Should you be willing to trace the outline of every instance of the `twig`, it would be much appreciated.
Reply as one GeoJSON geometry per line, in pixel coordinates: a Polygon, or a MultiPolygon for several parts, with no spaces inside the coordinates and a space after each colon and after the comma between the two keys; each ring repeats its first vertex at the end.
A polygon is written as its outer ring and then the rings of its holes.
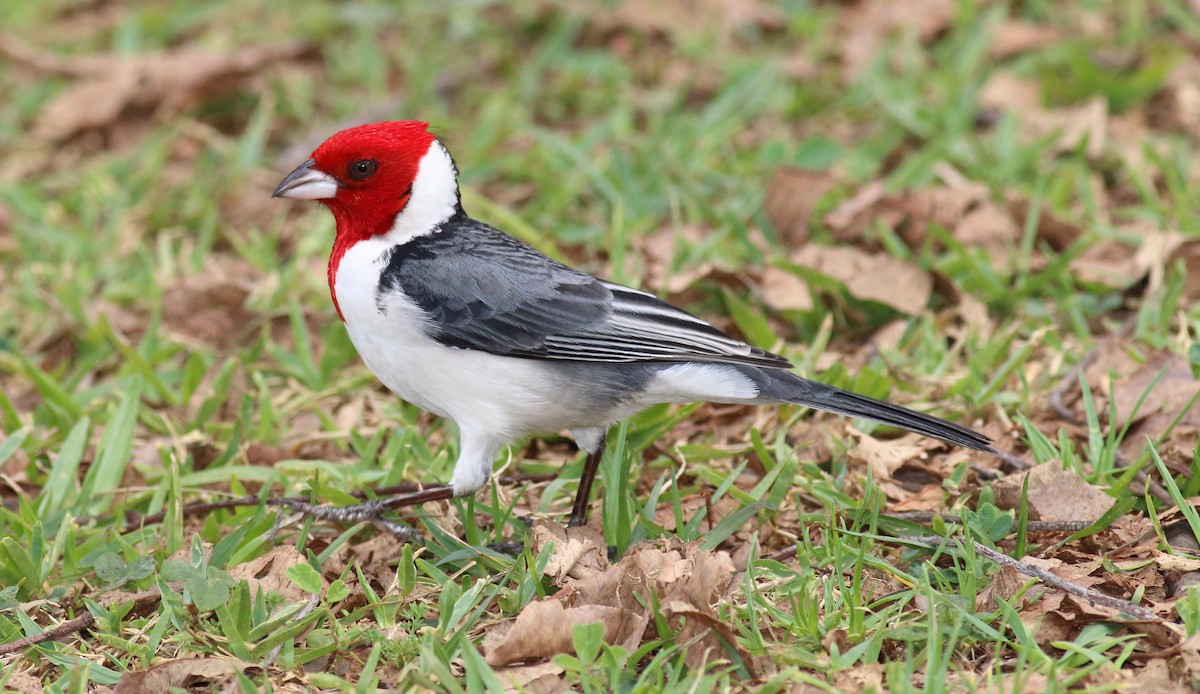
{"type": "MultiPolygon", "coordinates": [[[[201,516],[218,510],[271,503],[278,505],[309,502],[309,498],[299,496],[263,499],[257,496],[244,496],[219,501],[190,503],[182,507],[183,517],[201,516]]],[[[496,479],[501,484],[514,485],[529,482],[537,482],[550,481],[556,478],[558,474],[548,473],[517,473],[496,479]]],[[[167,514],[166,510],[142,516],[133,512],[127,514],[126,527],[135,527],[162,522],[167,514]]],[[[380,497],[413,492],[422,489],[422,485],[415,483],[405,483],[394,486],[372,490],[374,494],[380,497]]],[[[367,493],[360,491],[353,494],[356,498],[365,499],[367,493]]]]}
{"type": "Polygon", "coordinates": [[[1074,424],[1080,423],[1081,419],[1078,413],[1065,405],[1063,400],[1071,391],[1079,385],[1078,376],[1085,369],[1097,358],[1101,347],[1097,345],[1066,374],[1062,378],[1050,395],[1050,403],[1052,408],[1060,418],[1074,424]]]}
{"type": "MultiPolygon", "coordinates": [[[[303,609],[289,620],[291,622],[297,622],[303,619],[313,612],[319,603],[320,593],[314,593],[309,599],[303,609]]],[[[269,654],[263,663],[264,667],[272,665],[282,649],[284,644],[280,642],[269,654]]]]}
{"type": "MultiPolygon", "coordinates": [[[[1174,500],[1165,488],[1155,480],[1148,475],[1144,469],[1138,471],[1134,477],[1134,481],[1141,483],[1143,485],[1142,494],[1147,490],[1160,501],[1170,505],[1174,504],[1174,500]]],[[[1129,468],[1134,463],[1122,452],[1118,449],[1115,453],[1115,461],[1118,467],[1125,468],[1129,468]]]]}
{"type": "MultiPolygon", "coordinates": [[[[1111,596],[1076,585],[1044,569],[1024,563],[973,540],[972,544],[977,553],[996,563],[1037,579],[1053,587],[1097,605],[1120,612],[1139,620],[1161,622],[1165,620],[1147,609],[1126,600],[1111,596]]],[[[940,536],[910,536],[898,539],[934,546],[943,544],[947,539],[940,536]]],[[[963,549],[963,541],[955,539],[955,544],[963,549]]]]}
{"type": "Polygon", "coordinates": [[[997,449],[995,454],[1004,463],[1017,470],[1028,470],[1032,466],[1028,462],[1012,454],[1002,450],[997,449]]]}
{"type": "Polygon", "coordinates": [[[970,464],[970,468],[979,478],[990,481],[996,480],[1001,477],[1001,474],[996,471],[978,464],[973,463],[970,464]]]}
{"type": "Polygon", "coordinates": [[[796,557],[798,552],[798,544],[794,544],[789,547],[774,553],[766,558],[771,561],[779,562],[781,563],[796,557]]]}
{"type": "MultiPolygon", "coordinates": [[[[961,517],[953,514],[943,514],[925,511],[904,511],[902,512],[892,512],[881,514],[887,517],[923,524],[927,524],[937,518],[952,524],[963,524],[961,517]]],[[[1027,522],[1027,529],[1032,532],[1076,532],[1090,526],[1095,521],[1042,521],[1032,520],[1027,522]]]]}
{"type": "Polygon", "coordinates": [[[0,656],[20,651],[28,647],[33,646],[49,641],[58,639],[87,629],[95,624],[95,617],[89,612],[85,611],[80,616],[62,623],[41,633],[19,639],[9,643],[0,645],[0,656]]]}
{"type": "MultiPolygon", "coordinates": [[[[14,652],[87,629],[94,625],[95,619],[90,612],[85,612],[81,615],[36,635],[22,638],[6,644],[0,644],[0,656],[14,652]]],[[[131,594],[123,592],[110,593],[101,597],[98,602],[106,608],[118,603],[131,602],[135,603],[135,608],[130,614],[141,614],[140,610],[151,604],[156,603],[161,597],[157,587],[131,594]]]]}

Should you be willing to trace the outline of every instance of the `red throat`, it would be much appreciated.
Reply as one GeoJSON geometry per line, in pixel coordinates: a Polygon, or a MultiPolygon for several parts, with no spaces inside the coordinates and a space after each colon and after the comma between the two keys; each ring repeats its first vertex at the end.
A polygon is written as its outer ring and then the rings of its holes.
{"type": "Polygon", "coordinates": [[[336,293],[337,273],[345,253],[356,244],[388,232],[409,202],[421,160],[435,140],[426,123],[415,121],[394,121],[364,125],[340,131],[324,142],[312,155],[316,168],[337,181],[337,194],[333,197],[320,200],[333,214],[336,224],[336,234],[327,269],[327,277],[333,302],[340,318],[345,321],[336,293]]]}

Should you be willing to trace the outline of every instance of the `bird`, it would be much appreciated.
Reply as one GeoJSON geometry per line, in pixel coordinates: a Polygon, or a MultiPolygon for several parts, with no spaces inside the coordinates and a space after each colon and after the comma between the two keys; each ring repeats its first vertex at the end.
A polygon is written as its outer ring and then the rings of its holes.
{"type": "Polygon", "coordinates": [[[421,120],[375,122],[335,132],[279,183],[272,197],[316,201],[332,212],[336,228],[326,271],[334,308],[364,364],[394,395],[457,424],[460,447],[449,483],[347,507],[300,505],[299,509],[333,521],[377,520],[384,510],[473,494],[488,484],[499,449],[529,436],[568,431],[586,456],[568,526],[586,524],[591,490],[611,425],[656,404],[700,401],[755,405],[793,404],[897,427],[970,449],[995,453],[991,439],[963,425],[800,377],[789,360],[741,340],[647,292],[604,280],[557,261],[507,233],[469,216],[463,205],[456,164],[445,144],[421,120]]]}

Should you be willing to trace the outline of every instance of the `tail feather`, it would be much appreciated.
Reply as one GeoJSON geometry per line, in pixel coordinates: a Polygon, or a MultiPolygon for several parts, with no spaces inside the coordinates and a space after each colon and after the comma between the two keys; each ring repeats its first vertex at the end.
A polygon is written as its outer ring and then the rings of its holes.
{"type": "Polygon", "coordinates": [[[757,374],[749,373],[750,369],[743,370],[758,384],[761,397],[802,405],[837,414],[864,419],[903,429],[975,450],[996,453],[992,439],[965,426],[889,403],[802,378],[786,371],[769,369],[753,369],[757,374]]]}

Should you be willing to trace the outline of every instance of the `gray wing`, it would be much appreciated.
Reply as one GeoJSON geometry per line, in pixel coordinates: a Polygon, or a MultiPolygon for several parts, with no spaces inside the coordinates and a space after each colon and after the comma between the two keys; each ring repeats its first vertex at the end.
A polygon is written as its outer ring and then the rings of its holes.
{"type": "Polygon", "coordinates": [[[786,359],[737,340],[707,323],[647,293],[600,280],[552,260],[522,242],[491,227],[462,216],[449,221],[436,233],[416,238],[394,248],[381,276],[380,291],[399,290],[430,316],[430,336],[447,346],[475,349],[508,356],[591,362],[644,362],[711,361],[788,368],[792,365],[786,359]]]}

